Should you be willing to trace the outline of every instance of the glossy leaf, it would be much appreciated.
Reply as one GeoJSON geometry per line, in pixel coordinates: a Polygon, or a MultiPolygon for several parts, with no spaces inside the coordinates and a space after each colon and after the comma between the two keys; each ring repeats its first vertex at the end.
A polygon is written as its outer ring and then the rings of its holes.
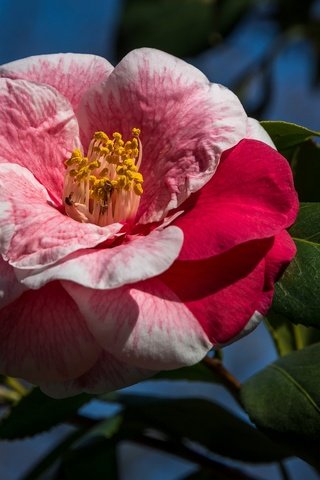
{"type": "Polygon", "coordinates": [[[313,459],[315,464],[319,460],[320,422],[320,344],[318,343],[281,358],[248,380],[242,387],[241,396],[243,404],[251,419],[256,425],[270,434],[275,438],[294,448],[296,453],[305,458],[313,459]]]}
{"type": "Polygon", "coordinates": [[[195,55],[210,46],[214,29],[213,19],[214,7],[214,0],[193,0],[126,0],[120,24],[118,43],[118,57],[121,58],[132,49],[143,47],[151,47],[159,49],[180,57],[195,55]]]}
{"type": "Polygon", "coordinates": [[[0,438],[5,439],[18,439],[34,435],[45,431],[68,419],[77,412],[77,410],[92,398],[88,395],[84,394],[61,400],[56,400],[44,395],[37,387],[29,392],[29,394],[22,398],[18,404],[11,408],[7,416],[0,422],[0,438]]]}
{"type": "Polygon", "coordinates": [[[301,202],[320,202],[320,190],[319,186],[320,182],[320,149],[319,145],[310,140],[292,149],[294,150],[290,152],[286,151],[282,152],[286,158],[291,158],[291,165],[294,176],[295,186],[301,202]]]}
{"type": "Polygon", "coordinates": [[[310,203],[308,204],[301,204],[301,206],[298,218],[291,232],[297,247],[297,254],[295,258],[287,269],[280,282],[276,285],[273,307],[274,312],[284,316],[294,323],[300,323],[306,326],[320,328],[320,203],[310,203]]]}
{"type": "Polygon", "coordinates": [[[292,147],[298,145],[315,136],[320,136],[320,131],[314,131],[302,126],[292,123],[281,121],[262,121],[261,124],[271,137],[276,146],[278,150],[282,151],[292,147]]]}
{"type": "Polygon", "coordinates": [[[273,339],[279,355],[283,356],[293,351],[301,349],[314,343],[320,342],[320,330],[310,327],[306,327],[303,325],[296,325],[282,315],[270,310],[265,321],[266,325],[273,339]]]}
{"type": "Polygon", "coordinates": [[[164,433],[171,438],[178,439],[184,438],[198,443],[215,453],[231,458],[255,463],[276,461],[285,457],[287,453],[275,446],[259,432],[251,426],[233,414],[216,404],[207,400],[186,398],[172,399],[160,399],[156,397],[133,395],[120,395],[118,400],[125,408],[124,418],[129,422],[137,423],[145,428],[152,428],[164,433]]]}

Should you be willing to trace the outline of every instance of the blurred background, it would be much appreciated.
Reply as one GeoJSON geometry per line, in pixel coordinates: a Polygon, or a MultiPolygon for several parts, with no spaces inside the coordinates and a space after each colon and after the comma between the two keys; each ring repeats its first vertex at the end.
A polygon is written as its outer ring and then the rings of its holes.
{"type": "MultiPolygon", "coordinates": [[[[63,52],[91,53],[105,57],[114,64],[133,48],[147,46],[161,49],[185,59],[204,72],[211,81],[224,84],[239,96],[248,114],[262,120],[284,120],[301,124],[315,130],[320,130],[320,0],[197,0],[55,0],[0,0],[0,64],[32,55],[63,52]]],[[[122,445],[118,453],[122,480],[184,480],[196,469],[194,465],[171,456],[127,443],[122,445]]],[[[20,480],[25,471],[69,431],[67,426],[60,427],[30,440],[0,443],[0,480],[20,480]]],[[[276,354],[265,327],[261,325],[254,333],[240,342],[225,349],[225,364],[242,381],[275,359],[276,354]]],[[[136,393],[212,398],[240,414],[235,403],[221,387],[195,384],[151,381],[130,388],[136,393]]],[[[286,465],[293,480],[313,480],[318,478],[314,471],[300,460],[288,460],[286,465]]],[[[277,466],[241,466],[242,470],[256,474],[257,478],[275,480],[282,478],[277,466]]],[[[85,409],[88,415],[96,416],[103,414],[101,405],[94,403],[85,409]]]]}

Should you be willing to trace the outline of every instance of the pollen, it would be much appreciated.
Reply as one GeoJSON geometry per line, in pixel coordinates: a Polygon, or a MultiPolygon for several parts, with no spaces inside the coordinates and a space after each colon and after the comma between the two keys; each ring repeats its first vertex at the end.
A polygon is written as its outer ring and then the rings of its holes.
{"type": "Polygon", "coordinates": [[[142,159],[142,147],[139,128],[132,128],[132,138],[124,139],[120,132],[114,132],[109,137],[105,132],[99,131],[95,132],[88,148],[87,156],[84,156],[80,149],[75,149],[65,163],[66,171],[64,185],[63,198],[66,214],[78,222],[93,223],[102,227],[117,222],[121,223],[134,222],[143,190],[143,177],[139,170],[142,159]]]}

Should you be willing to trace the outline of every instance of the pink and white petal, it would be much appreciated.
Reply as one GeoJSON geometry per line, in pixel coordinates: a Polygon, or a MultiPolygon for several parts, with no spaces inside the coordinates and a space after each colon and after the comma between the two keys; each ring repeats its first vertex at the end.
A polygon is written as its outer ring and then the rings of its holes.
{"type": "Polygon", "coordinates": [[[69,280],[86,287],[98,289],[112,289],[159,275],[170,267],[179,254],[183,240],[182,231],[176,227],[168,227],[161,231],[155,230],[147,236],[138,236],[132,237],[131,241],[111,248],[84,250],[70,255],[62,261],[41,271],[19,271],[19,278],[23,284],[30,288],[39,288],[52,280],[69,280]]]}
{"type": "Polygon", "coordinates": [[[69,100],[75,110],[76,110],[83,95],[89,88],[104,81],[109,76],[113,69],[113,67],[108,61],[101,57],[95,55],[68,53],[54,54],[34,56],[8,63],[0,67],[0,77],[4,77],[16,79],[22,79],[49,85],[53,87],[69,100]]]}
{"type": "Polygon", "coordinates": [[[143,152],[141,171],[144,177],[144,194],[141,199],[138,215],[142,224],[162,219],[170,209],[178,207],[190,194],[203,186],[213,174],[218,164],[223,151],[233,146],[246,136],[247,117],[239,100],[231,91],[217,84],[211,84],[199,70],[183,61],[166,53],[152,49],[142,48],[131,52],[117,65],[106,82],[88,92],[79,108],[79,122],[83,141],[86,146],[95,130],[103,130],[110,134],[116,130],[128,137],[133,127],[140,127],[143,152]]]}
{"type": "Polygon", "coordinates": [[[0,162],[16,163],[29,169],[41,184],[45,186],[56,205],[61,205],[61,201],[65,168],[63,163],[73,149],[80,146],[77,120],[70,104],[60,93],[48,86],[37,84],[23,80],[15,80],[0,78],[0,133],[1,155],[0,162]]]}
{"type": "Polygon", "coordinates": [[[133,366],[145,369],[158,370],[172,369],[194,364],[200,361],[211,348],[212,344],[197,320],[178,298],[167,286],[157,279],[151,279],[134,285],[106,291],[89,290],[72,283],[64,283],[65,288],[73,298],[87,322],[88,327],[97,341],[107,352],[111,352],[118,359],[133,366]]]}
{"type": "Polygon", "coordinates": [[[292,173],[286,159],[273,149],[261,142],[253,140],[242,140],[237,146],[224,153],[220,165],[212,179],[202,188],[200,192],[189,199],[184,205],[186,213],[175,220],[174,224],[183,230],[185,238],[179,259],[184,260],[195,260],[208,258],[228,250],[239,244],[255,239],[271,237],[278,234],[293,223],[296,217],[298,209],[298,198],[294,188],[292,173]]]}
{"type": "Polygon", "coordinates": [[[43,392],[51,397],[59,399],[76,395],[85,392],[91,394],[101,394],[113,391],[126,387],[153,376],[156,372],[146,369],[137,368],[128,363],[124,363],[111,354],[104,351],[99,357],[97,361],[90,370],[77,378],[63,382],[46,382],[41,384],[40,387],[43,392]]]}
{"type": "Polygon", "coordinates": [[[250,117],[248,117],[247,122],[247,133],[246,138],[261,141],[273,148],[276,149],[275,145],[268,133],[266,131],[257,120],[250,117]]]}
{"type": "Polygon", "coordinates": [[[12,266],[0,256],[0,309],[12,302],[22,294],[26,289],[17,279],[15,272],[12,266]]]}
{"type": "Polygon", "coordinates": [[[213,345],[229,342],[241,332],[258,307],[264,287],[265,275],[265,257],[272,246],[274,239],[248,242],[240,245],[225,253],[206,260],[196,261],[176,261],[172,267],[159,278],[169,287],[193,314],[207,334],[213,345]]]}
{"type": "Polygon", "coordinates": [[[50,204],[48,195],[46,190],[33,176],[27,169],[16,164],[0,164],[0,246],[1,252],[5,259],[9,261],[11,265],[20,269],[43,268],[56,262],[72,252],[82,249],[94,247],[106,240],[115,236],[122,227],[122,224],[113,224],[109,226],[103,227],[87,223],[79,223],[63,214],[50,204]]]}
{"type": "Polygon", "coordinates": [[[58,281],[36,291],[27,291],[9,305],[0,310],[0,371],[4,374],[24,378],[32,383],[38,383],[52,381],[62,381],[79,376],[89,369],[96,362],[101,350],[91,335],[77,306],[58,281]]]}

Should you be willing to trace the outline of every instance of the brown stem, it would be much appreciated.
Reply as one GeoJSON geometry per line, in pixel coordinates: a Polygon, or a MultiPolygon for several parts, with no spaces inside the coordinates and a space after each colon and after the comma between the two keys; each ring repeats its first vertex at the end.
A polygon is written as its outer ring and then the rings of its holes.
{"type": "Polygon", "coordinates": [[[217,358],[213,358],[206,356],[201,362],[212,371],[215,375],[215,376],[219,377],[220,382],[225,386],[238,403],[240,403],[239,392],[240,394],[241,385],[238,379],[231,374],[224,366],[221,360],[217,358]]]}

